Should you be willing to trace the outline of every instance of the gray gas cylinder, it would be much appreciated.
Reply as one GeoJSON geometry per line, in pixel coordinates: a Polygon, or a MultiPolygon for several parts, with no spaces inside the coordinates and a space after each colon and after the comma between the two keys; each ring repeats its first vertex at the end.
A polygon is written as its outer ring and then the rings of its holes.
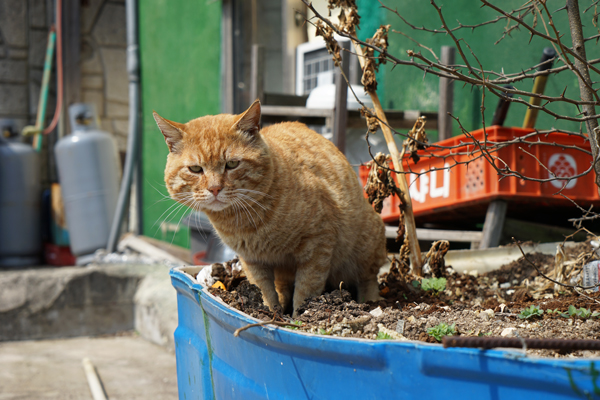
{"type": "Polygon", "coordinates": [[[111,225],[117,204],[120,175],[120,164],[117,147],[113,137],[109,133],[98,130],[92,106],[85,104],[74,104],[68,109],[73,133],[60,139],[55,146],[55,153],[70,239],[71,252],[76,256],[78,265],[89,261],[96,250],[106,248],[111,225]]]}
{"type": "Polygon", "coordinates": [[[30,145],[6,140],[0,136],[0,267],[15,267],[32,266],[40,263],[40,258],[42,250],[40,209],[41,209],[41,192],[39,156],[30,145]]]}

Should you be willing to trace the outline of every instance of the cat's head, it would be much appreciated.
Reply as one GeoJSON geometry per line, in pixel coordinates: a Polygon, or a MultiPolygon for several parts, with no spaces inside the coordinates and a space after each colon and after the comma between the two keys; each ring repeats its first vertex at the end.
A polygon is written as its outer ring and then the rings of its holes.
{"type": "Polygon", "coordinates": [[[248,196],[254,198],[257,194],[264,193],[265,179],[270,173],[271,164],[268,149],[259,132],[260,112],[260,104],[257,99],[243,114],[237,115],[225,114],[201,117],[184,124],[166,120],[154,112],[155,121],[163,134],[169,150],[165,172],[165,183],[172,198],[195,209],[207,212],[217,212],[249,202],[248,196]]]}

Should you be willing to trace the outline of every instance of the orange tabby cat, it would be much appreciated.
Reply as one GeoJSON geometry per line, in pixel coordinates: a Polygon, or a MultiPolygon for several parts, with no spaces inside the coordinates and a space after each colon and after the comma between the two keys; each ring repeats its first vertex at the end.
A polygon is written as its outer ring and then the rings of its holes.
{"type": "Polygon", "coordinates": [[[277,124],[260,130],[260,102],[256,101],[241,115],[223,115],[199,117],[185,124],[170,121],[153,114],[170,150],[165,171],[166,186],[172,198],[206,214],[222,240],[236,252],[250,281],[260,288],[265,302],[272,310],[292,304],[294,313],[307,297],[320,295],[327,283],[337,288],[341,281],[356,288],[359,301],[371,301],[379,299],[376,276],[386,257],[384,224],[365,199],[355,173],[342,153],[329,141],[300,123],[293,122],[277,124]]]}

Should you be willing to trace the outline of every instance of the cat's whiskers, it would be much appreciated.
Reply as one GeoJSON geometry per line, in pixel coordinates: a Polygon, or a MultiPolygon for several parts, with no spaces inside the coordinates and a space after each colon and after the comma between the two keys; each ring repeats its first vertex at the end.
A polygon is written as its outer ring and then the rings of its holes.
{"type": "MultiPolygon", "coordinates": [[[[153,229],[156,224],[160,222],[161,223],[168,220],[168,219],[173,212],[178,212],[183,206],[184,205],[174,199],[170,199],[174,201],[174,203],[167,208],[156,220],[155,222],[150,229],[153,229]],[[170,213],[163,220],[163,216],[168,212],[170,213]]],[[[160,228],[160,224],[159,226],[154,233],[156,234],[160,228]]]]}
{"type": "MultiPolygon", "coordinates": [[[[160,222],[160,224],[154,232],[156,234],[161,227],[162,223],[170,220],[171,215],[179,213],[180,210],[187,207],[191,213],[198,210],[198,206],[202,202],[197,200],[193,192],[179,193],[175,193],[171,196],[166,196],[159,192],[165,198],[160,201],[172,200],[173,204],[168,207],[159,217],[152,226],[151,229],[160,222]],[[168,214],[164,219],[163,217],[167,212],[168,214]]],[[[207,237],[203,231],[199,214],[195,214],[195,226],[203,237],[205,240],[207,237]]],[[[177,232],[183,218],[189,214],[186,209],[181,216],[176,229],[177,232]]],[[[174,239],[173,235],[172,242],[174,239]]]]}
{"type": "MultiPolygon", "coordinates": [[[[196,201],[193,196],[191,196],[186,200],[185,200],[182,204],[186,206],[190,209],[190,212],[193,212],[195,208],[192,206],[196,206],[196,201]]],[[[187,215],[185,211],[180,218],[180,219],[174,231],[178,233],[181,222],[186,215],[187,215]]],[[[171,241],[171,245],[172,245],[175,237],[175,233],[174,233],[171,241]]]]}
{"type": "Polygon", "coordinates": [[[198,213],[197,211],[194,216],[195,216],[194,220],[197,230],[205,241],[207,241],[208,237],[204,232],[203,227],[202,229],[202,224],[199,211],[198,213]]]}
{"type": "Polygon", "coordinates": [[[251,204],[246,200],[242,198],[239,198],[239,200],[243,202],[246,206],[256,214],[261,221],[264,226],[265,223],[260,214],[253,206],[252,204],[251,204]]]}
{"type": "MultiPolygon", "coordinates": [[[[151,182],[147,181],[148,184],[162,197],[169,197],[169,194],[165,195],[163,191],[162,191],[158,188],[151,182]]],[[[166,190],[166,184],[161,184],[160,186],[166,190]]]]}
{"type": "Polygon", "coordinates": [[[239,229],[240,227],[240,222],[238,218],[239,213],[239,209],[237,204],[235,202],[231,202],[232,207],[234,212],[236,223],[236,228],[239,229]]]}
{"type": "Polygon", "coordinates": [[[236,193],[236,196],[240,196],[242,198],[250,201],[255,204],[261,208],[265,211],[267,211],[271,208],[262,204],[257,200],[250,196],[240,193],[236,193]]]}
{"type": "MultiPolygon", "coordinates": [[[[255,213],[258,218],[259,218],[263,225],[265,225],[265,223],[259,212],[250,204],[247,201],[242,198],[238,198],[238,200],[239,200],[251,210],[255,213]]],[[[266,212],[266,209],[265,210],[266,212]]]]}
{"type": "MultiPolygon", "coordinates": [[[[177,213],[182,209],[185,209],[185,204],[183,204],[176,202],[166,210],[155,222],[153,226],[153,228],[155,224],[160,223],[154,232],[155,236],[157,232],[162,228],[164,223],[171,220],[170,217],[174,212],[176,217],[177,213]],[[173,209],[169,213],[165,218],[162,218],[162,215],[164,215],[169,209],[173,209]]],[[[185,210],[183,214],[185,215],[185,210]]]]}
{"type": "MultiPolygon", "coordinates": [[[[261,221],[264,227],[265,223],[265,222],[257,210],[254,209],[254,207],[242,198],[237,198],[237,200],[242,202],[243,206],[244,205],[255,213],[261,221]]],[[[263,230],[266,235],[268,240],[270,241],[271,240],[271,236],[269,232],[269,230],[263,230]]],[[[264,211],[268,210],[263,207],[264,211]]],[[[257,205],[261,206],[262,207],[261,205],[257,203],[257,205]]],[[[251,199],[254,200],[256,199],[251,199]]]]}
{"type": "MultiPolygon", "coordinates": [[[[186,204],[182,204],[193,198],[193,193],[177,193],[168,198],[175,202],[165,210],[159,217],[155,222],[151,228],[152,229],[156,224],[160,222],[161,224],[166,221],[170,221],[170,217],[173,213],[177,214],[180,210],[186,206],[186,204]],[[164,218],[163,217],[168,211],[168,215],[164,218]]],[[[155,233],[160,229],[160,224],[155,233]]]]}
{"type": "MultiPolygon", "coordinates": [[[[256,211],[252,205],[247,203],[251,210],[253,210],[257,216],[258,216],[264,226],[266,224],[261,215],[257,210],[256,211]]],[[[244,201],[243,199],[240,200],[244,201]]]]}
{"type": "Polygon", "coordinates": [[[244,204],[240,198],[232,198],[232,202],[234,202],[240,206],[240,207],[245,213],[248,217],[249,221],[253,224],[256,230],[258,230],[258,228],[254,219],[248,210],[246,205],[244,204]]]}
{"type": "MultiPolygon", "coordinates": [[[[172,195],[168,193],[165,194],[165,193],[155,186],[150,182],[147,183],[158,193],[161,198],[154,203],[155,204],[166,201],[172,200],[176,201],[185,199],[189,196],[193,196],[193,194],[189,192],[179,193],[175,193],[172,195]]],[[[166,190],[166,185],[161,185],[161,186],[166,190]]]]}

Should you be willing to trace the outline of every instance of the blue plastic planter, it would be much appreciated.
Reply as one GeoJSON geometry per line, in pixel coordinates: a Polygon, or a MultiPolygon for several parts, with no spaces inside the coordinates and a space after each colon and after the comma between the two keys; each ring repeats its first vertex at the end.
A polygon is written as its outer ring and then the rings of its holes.
{"type": "Polygon", "coordinates": [[[557,360],[525,357],[521,351],[487,351],[475,349],[445,349],[440,345],[432,345],[418,342],[376,341],[328,337],[300,333],[274,327],[254,327],[242,332],[237,338],[232,335],[236,329],[257,321],[226,305],[208,292],[184,271],[197,272],[195,267],[171,269],[172,284],[177,289],[179,323],[175,336],[179,398],[187,400],[198,399],[388,399],[545,399],[600,398],[599,378],[600,372],[600,359],[557,360]]]}

